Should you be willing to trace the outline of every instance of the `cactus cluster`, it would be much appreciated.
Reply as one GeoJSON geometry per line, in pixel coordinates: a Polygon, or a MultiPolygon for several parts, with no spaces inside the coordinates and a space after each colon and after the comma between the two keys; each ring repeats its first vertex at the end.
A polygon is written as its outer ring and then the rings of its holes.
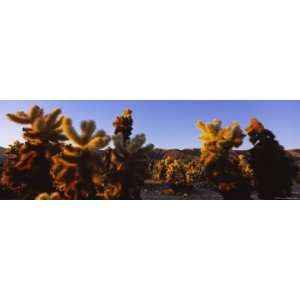
{"type": "Polygon", "coordinates": [[[196,126],[201,132],[201,134],[198,139],[203,143],[201,149],[201,161],[205,167],[206,167],[218,160],[221,157],[228,155],[229,151],[234,147],[239,147],[243,142],[245,136],[237,122],[232,122],[230,126],[222,128],[221,126],[222,124],[220,120],[215,119],[210,123],[205,123],[201,121],[197,121],[196,126]]]}
{"type": "Polygon", "coordinates": [[[194,161],[189,162],[185,162],[179,159],[175,159],[168,156],[164,159],[159,160],[155,162],[152,167],[152,176],[153,180],[167,183],[172,190],[176,193],[181,192],[188,192],[192,191],[195,183],[200,179],[201,173],[200,166],[194,161]]]}
{"type": "Polygon", "coordinates": [[[8,157],[4,164],[1,180],[2,185],[17,198],[33,199],[36,194],[43,192],[49,192],[53,191],[52,179],[50,175],[51,159],[54,155],[60,151],[61,144],[66,138],[63,134],[61,126],[64,117],[60,117],[61,112],[58,108],[48,114],[44,114],[44,110],[37,106],[33,106],[28,113],[21,111],[14,114],[7,114],[7,117],[12,121],[23,126],[23,133],[24,143],[17,142],[13,145],[9,147],[7,151],[8,157]]]}
{"type": "Polygon", "coordinates": [[[262,199],[271,199],[290,196],[292,189],[292,185],[299,172],[293,160],[275,138],[274,134],[255,118],[251,119],[249,125],[245,130],[254,148],[241,154],[235,149],[241,146],[246,136],[238,123],[233,121],[228,127],[223,127],[220,119],[207,123],[199,121],[195,125],[201,132],[199,139],[202,143],[199,160],[186,161],[169,157],[150,163],[150,157],[154,146],[146,143],[145,134],[138,134],[132,137],[133,125],[132,110],[126,109],[113,121],[114,133],[111,137],[103,130],[97,130],[95,120],[81,121],[79,131],[74,127],[72,119],[62,116],[60,108],[48,113],[38,106],[34,106],[27,112],[21,111],[14,114],[7,114],[8,119],[22,126],[24,142],[17,141],[6,149],[6,159],[0,167],[0,198],[17,199],[141,199],[141,192],[150,170],[152,180],[166,183],[174,193],[190,192],[200,183],[208,182],[226,199],[251,199],[254,192],[262,199]]]}
{"type": "Polygon", "coordinates": [[[92,121],[82,121],[80,125],[80,132],[76,132],[71,119],[60,115],[60,109],[56,109],[47,115],[39,106],[33,106],[28,113],[22,112],[6,115],[10,120],[24,126],[23,133],[24,143],[17,142],[9,147],[7,151],[8,157],[4,164],[1,176],[1,194],[4,188],[6,195],[11,192],[13,198],[22,199],[40,199],[60,197],[64,199],[140,199],[140,189],[143,184],[147,168],[147,156],[153,145],[145,145],[145,135],[141,134],[131,138],[133,120],[131,110],[126,109],[123,114],[114,121],[115,133],[111,138],[102,130],[96,130],[96,123],[92,121]],[[114,148],[107,148],[112,138],[114,148]]]}
{"type": "Polygon", "coordinates": [[[232,122],[230,126],[222,128],[221,120],[214,120],[210,123],[205,123],[201,121],[196,122],[196,127],[202,132],[198,139],[202,142],[200,160],[203,172],[208,179],[213,183],[224,199],[250,199],[251,187],[248,176],[246,176],[240,167],[240,161],[237,154],[231,150],[235,147],[239,147],[243,142],[245,135],[237,122],[232,122]]]}
{"type": "Polygon", "coordinates": [[[297,176],[298,170],[293,160],[275,138],[274,134],[269,130],[265,129],[261,122],[254,118],[250,120],[250,124],[245,130],[249,137],[250,142],[255,146],[250,150],[248,155],[239,155],[231,149],[235,147],[239,147],[243,142],[245,135],[237,122],[233,122],[229,127],[222,128],[220,120],[214,120],[210,123],[205,123],[198,120],[196,127],[201,130],[201,134],[199,138],[202,143],[200,161],[202,165],[203,171],[210,180],[225,199],[250,199],[251,193],[256,192],[261,199],[273,199],[277,197],[285,197],[291,194],[293,181],[297,176]]]}
{"type": "Polygon", "coordinates": [[[132,110],[126,109],[121,116],[117,117],[113,124],[115,128],[114,134],[112,137],[114,148],[109,148],[104,154],[101,161],[101,168],[105,173],[99,173],[96,179],[98,188],[98,197],[105,199],[141,199],[140,191],[146,177],[149,155],[154,146],[151,144],[145,145],[146,139],[144,134],[139,134],[131,138],[132,130],[132,110]]]}
{"type": "Polygon", "coordinates": [[[81,131],[80,134],[74,129],[71,118],[65,118],[63,121],[62,128],[65,135],[72,144],[64,145],[63,144],[62,151],[53,157],[52,161],[51,174],[54,180],[54,185],[56,189],[63,193],[64,197],[68,199],[95,199],[96,195],[96,190],[93,181],[93,177],[95,173],[95,165],[99,159],[97,151],[101,150],[107,146],[111,138],[102,130],[96,132],[96,125],[94,121],[82,121],[80,127],[81,131]]]}

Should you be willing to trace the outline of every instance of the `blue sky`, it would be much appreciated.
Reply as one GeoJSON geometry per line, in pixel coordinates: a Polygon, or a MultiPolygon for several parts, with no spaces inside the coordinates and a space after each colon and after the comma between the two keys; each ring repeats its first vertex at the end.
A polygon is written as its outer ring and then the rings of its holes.
{"type": "MultiPolygon", "coordinates": [[[[15,112],[19,110],[28,110],[31,105],[36,104],[44,108],[46,112],[58,107],[62,108],[63,114],[72,118],[77,127],[81,120],[95,120],[99,129],[103,129],[110,135],[113,131],[112,122],[116,115],[120,114],[124,108],[130,107],[133,111],[134,123],[134,133],[146,133],[147,141],[153,143],[156,147],[167,148],[198,148],[201,144],[197,139],[199,132],[195,127],[196,120],[210,121],[215,118],[221,119],[224,125],[228,125],[232,121],[238,121],[242,128],[246,127],[250,118],[256,117],[264,123],[265,127],[273,131],[279,140],[287,149],[300,148],[300,101],[182,101],[84,101],[0,101],[0,145],[6,146],[17,139],[21,139],[22,132],[20,126],[9,121],[4,114],[8,112],[15,112]]],[[[246,137],[242,150],[251,147],[246,137]]]]}

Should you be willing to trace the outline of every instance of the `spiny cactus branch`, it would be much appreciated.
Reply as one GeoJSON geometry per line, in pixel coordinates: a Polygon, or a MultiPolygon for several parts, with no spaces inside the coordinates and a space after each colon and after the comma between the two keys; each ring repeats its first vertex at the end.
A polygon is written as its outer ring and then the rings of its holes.
{"type": "Polygon", "coordinates": [[[85,121],[81,122],[81,132],[79,135],[73,126],[71,118],[64,118],[63,123],[63,131],[66,136],[80,149],[84,151],[94,152],[107,146],[110,142],[110,138],[103,130],[97,131],[95,134],[96,129],[96,125],[94,121],[85,121]]]}

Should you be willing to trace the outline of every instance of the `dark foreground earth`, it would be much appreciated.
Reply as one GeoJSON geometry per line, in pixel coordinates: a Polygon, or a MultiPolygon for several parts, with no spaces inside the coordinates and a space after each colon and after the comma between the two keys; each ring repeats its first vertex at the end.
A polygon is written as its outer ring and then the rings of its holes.
{"type": "MultiPolygon", "coordinates": [[[[142,191],[141,195],[142,199],[157,200],[165,200],[174,199],[178,200],[182,199],[201,200],[207,199],[208,200],[221,200],[222,198],[219,193],[218,193],[211,188],[204,185],[200,185],[195,188],[193,192],[187,193],[180,193],[176,194],[165,191],[169,188],[166,185],[148,180],[145,185],[142,191]]],[[[177,149],[168,149],[170,150],[156,148],[151,155],[151,159],[156,160],[165,158],[169,156],[176,159],[182,159],[188,161],[194,160],[198,160],[200,153],[199,149],[185,149],[181,150],[177,149]]],[[[300,200],[300,173],[296,183],[294,184],[292,196],[284,199],[300,200]]],[[[295,160],[296,164],[300,167],[300,149],[293,149],[287,151],[295,160]]],[[[5,148],[0,147],[0,166],[6,157],[5,152],[5,148]]],[[[258,199],[257,195],[253,194],[252,197],[254,199],[258,199]]],[[[239,151],[240,153],[244,153],[246,151],[239,151]]]]}
{"type": "MultiPolygon", "coordinates": [[[[181,200],[222,200],[222,196],[211,188],[207,187],[202,187],[200,186],[195,188],[193,192],[187,193],[179,193],[175,194],[170,192],[167,187],[163,184],[156,183],[151,181],[148,181],[145,187],[142,191],[142,199],[147,200],[172,200],[170,199],[181,200]]],[[[279,198],[277,199],[292,200],[300,200],[300,184],[295,184],[293,190],[291,197],[287,198],[279,198]]],[[[259,200],[257,195],[253,194],[252,197],[253,200],[259,200]]]]}

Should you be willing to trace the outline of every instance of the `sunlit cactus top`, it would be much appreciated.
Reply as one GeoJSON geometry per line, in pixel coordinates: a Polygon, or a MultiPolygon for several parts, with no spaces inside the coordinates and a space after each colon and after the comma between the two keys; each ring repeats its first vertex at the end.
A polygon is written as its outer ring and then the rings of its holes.
{"type": "Polygon", "coordinates": [[[75,129],[72,124],[72,120],[69,118],[64,118],[63,123],[63,132],[75,145],[79,150],[83,151],[94,152],[107,146],[110,141],[110,137],[106,134],[104,130],[96,131],[96,123],[93,121],[82,121],[80,125],[81,133],[77,133],[75,129]]]}
{"type": "Polygon", "coordinates": [[[131,110],[127,108],[127,109],[124,110],[122,115],[121,116],[117,116],[113,123],[113,125],[115,128],[115,134],[122,133],[123,136],[125,141],[129,139],[131,135],[133,129],[133,125],[132,110],[131,110]]]}
{"type": "MultiPolygon", "coordinates": [[[[120,154],[133,154],[140,150],[146,142],[146,138],[144,134],[139,134],[135,136],[131,139],[125,140],[122,133],[118,133],[112,137],[113,142],[115,147],[115,150],[120,154]]],[[[154,146],[150,144],[143,148],[145,150],[152,150],[154,146]]]]}
{"type": "Polygon", "coordinates": [[[264,129],[264,127],[262,123],[255,118],[251,118],[249,126],[244,130],[249,134],[254,133],[261,133],[264,129]]]}
{"type": "Polygon", "coordinates": [[[201,156],[203,159],[205,164],[213,161],[223,154],[224,152],[228,151],[234,147],[239,147],[242,143],[245,136],[242,131],[239,124],[236,122],[232,122],[230,126],[222,128],[220,120],[215,119],[210,123],[205,123],[201,121],[197,121],[196,126],[201,131],[201,135],[199,136],[199,140],[202,141],[201,152],[201,156]]]}
{"type": "Polygon", "coordinates": [[[40,107],[35,105],[31,107],[28,113],[23,112],[25,111],[20,111],[14,114],[8,112],[7,116],[10,120],[16,123],[24,125],[31,125],[31,127],[23,127],[23,138],[32,144],[41,144],[47,141],[53,142],[57,142],[66,139],[62,132],[61,124],[62,126],[63,117],[58,117],[61,113],[61,109],[54,109],[51,113],[44,115],[44,111],[40,107]]]}
{"type": "MultiPolygon", "coordinates": [[[[131,154],[135,153],[141,149],[146,142],[146,138],[144,134],[139,134],[130,139],[133,129],[132,124],[133,126],[132,110],[126,108],[121,116],[117,116],[112,125],[115,127],[115,134],[112,138],[116,151],[121,154],[131,154]]],[[[151,143],[142,149],[146,151],[150,150],[154,147],[151,143]]]]}
{"type": "Polygon", "coordinates": [[[167,180],[177,179],[181,179],[181,181],[184,181],[185,178],[184,165],[181,160],[174,159],[172,162],[167,164],[166,177],[167,180]],[[178,178],[173,178],[176,177],[178,178]]]}
{"type": "Polygon", "coordinates": [[[251,143],[255,145],[258,141],[267,141],[267,140],[271,141],[275,140],[275,136],[270,130],[266,129],[262,123],[255,118],[252,118],[249,125],[245,130],[249,136],[250,140],[251,143]]]}
{"type": "Polygon", "coordinates": [[[201,135],[199,136],[199,140],[203,142],[203,147],[205,148],[209,147],[211,150],[211,147],[222,148],[227,147],[225,148],[239,147],[242,143],[245,136],[242,131],[239,124],[236,122],[232,122],[230,126],[222,128],[220,120],[215,119],[210,123],[205,123],[201,121],[197,121],[196,126],[201,131],[201,135]]]}

